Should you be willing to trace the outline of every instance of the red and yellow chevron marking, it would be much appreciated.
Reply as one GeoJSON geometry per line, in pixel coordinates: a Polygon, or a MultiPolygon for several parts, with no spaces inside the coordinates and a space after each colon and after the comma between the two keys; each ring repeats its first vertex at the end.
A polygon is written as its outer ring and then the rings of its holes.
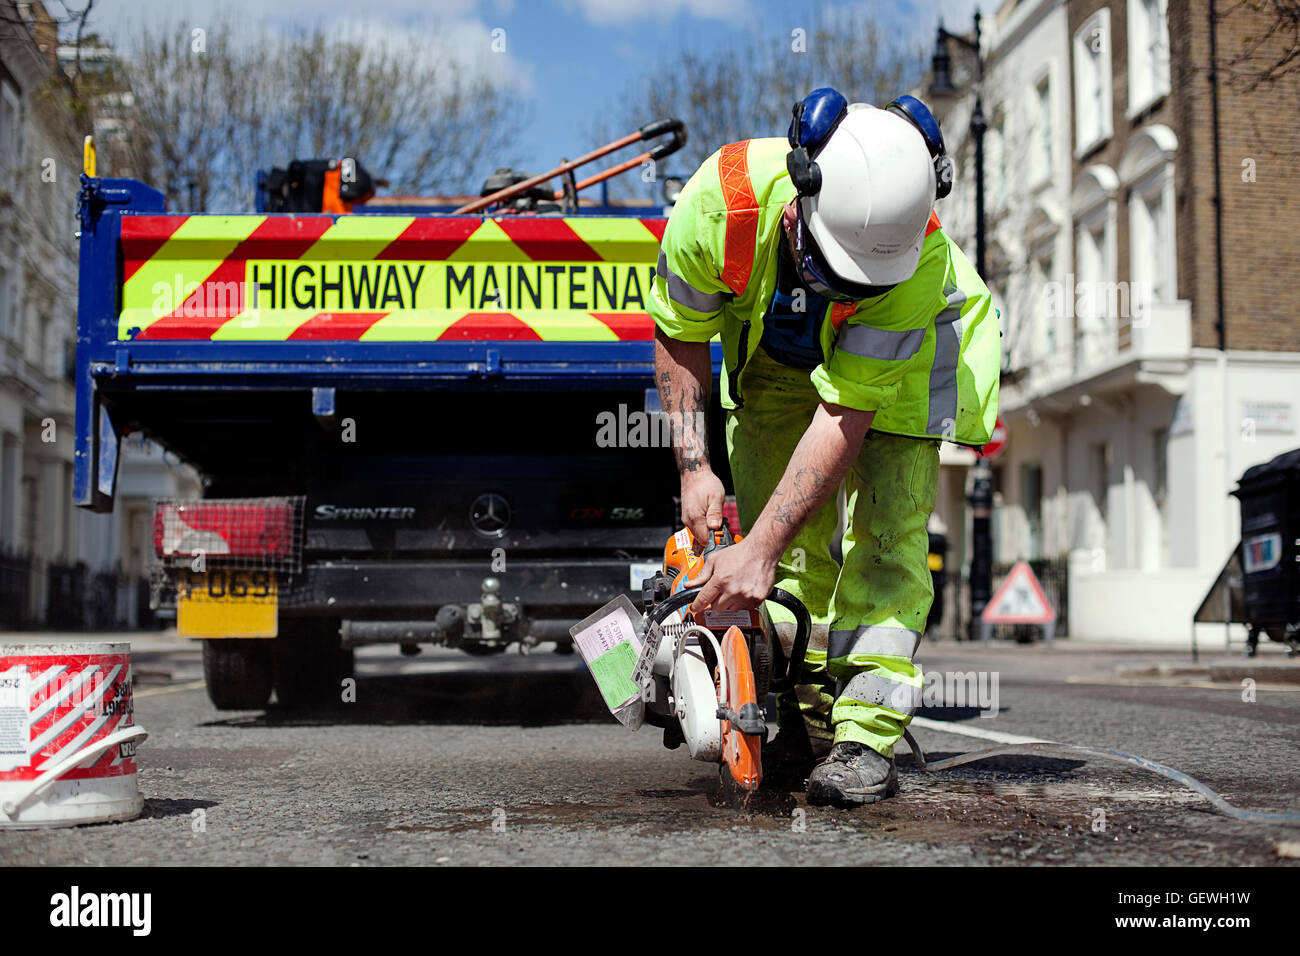
{"type": "Polygon", "coordinates": [[[624,218],[419,218],[407,216],[350,215],[138,216],[121,219],[122,286],[119,339],[201,339],[217,341],[359,340],[363,341],[512,340],[598,342],[650,340],[655,326],[645,310],[665,221],[624,218]]]}

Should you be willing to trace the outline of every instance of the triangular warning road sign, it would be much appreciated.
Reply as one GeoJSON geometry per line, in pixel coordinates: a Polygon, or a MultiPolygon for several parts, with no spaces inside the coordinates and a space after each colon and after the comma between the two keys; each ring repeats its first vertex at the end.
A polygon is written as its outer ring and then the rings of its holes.
{"type": "Polygon", "coordinates": [[[1054,622],[1057,616],[1027,562],[1022,561],[1017,563],[981,614],[981,621],[992,624],[1025,624],[1054,622]]]}

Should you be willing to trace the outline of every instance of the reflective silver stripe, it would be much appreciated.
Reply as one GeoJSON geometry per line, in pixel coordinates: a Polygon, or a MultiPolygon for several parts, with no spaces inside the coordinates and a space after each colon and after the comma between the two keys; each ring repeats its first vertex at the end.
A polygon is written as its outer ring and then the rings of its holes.
{"type": "Polygon", "coordinates": [[[656,274],[666,281],[671,300],[694,311],[702,313],[714,313],[722,307],[724,299],[721,293],[706,293],[696,289],[668,268],[665,253],[660,249],[656,270],[656,274]]]}
{"type": "Polygon", "coordinates": [[[886,330],[863,325],[846,325],[836,342],[836,348],[861,357],[884,360],[902,360],[911,358],[921,349],[925,335],[926,329],[900,330],[886,330]]]}
{"type": "Polygon", "coordinates": [[[872,655],[885,655],[912,658],[922,638],[920,633],[909,629],[885,626],[864,625],[854,629],[836,630],[830,631],[828,656],[832,659],[844,658],[851,654],[872,655]]]}
{"type": "Polygon", "coordinates": [[[913,715],[921,703],[922,688],[899,682],[880,676],[873,672],[864,672],[856,675],[849,680],[839,695],[841,701],[846,699],[870,705],[883,706],[900,714],[913,715]]]}
{"type": "Polygon", "coordinates": [[[960,356],[962,334],[961,309],[967,299],[967,295],[950,282],[944,290],[948,305],[935,319],[936,336],[935,355],[929,379],[929,393],[930,401],[927,433],[934,435],[951,435],[955,433],[958,410],[958,391],[957,372],[960,356]]]}

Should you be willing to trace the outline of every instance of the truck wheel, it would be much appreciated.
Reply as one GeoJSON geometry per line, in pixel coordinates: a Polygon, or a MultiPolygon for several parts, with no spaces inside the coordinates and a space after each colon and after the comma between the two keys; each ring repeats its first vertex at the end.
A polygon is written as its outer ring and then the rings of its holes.
{"type": "Polygon", "coordinates": [[[265,708],[272,690],[272,666],[270,642],[264,639],[228,639],[203,640],[203,664],[208,696],[213,704],[220,710],[248,710],[265,708]]]}
{"type": "Polygon", "coordinates": [[[273,656],[276,699],[281,706],[291,709],[315,708],[337,705],[342,702],[342,681],[353,675],[353,650],[342,648],[338,621],[309,619],[280,621],[280,634],[274,641],[273,656]]]}

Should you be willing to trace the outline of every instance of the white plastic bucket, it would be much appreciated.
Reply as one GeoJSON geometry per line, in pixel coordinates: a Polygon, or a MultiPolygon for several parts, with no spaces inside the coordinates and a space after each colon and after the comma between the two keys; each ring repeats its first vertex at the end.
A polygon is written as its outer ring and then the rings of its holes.
{"type": "Polygon", "coordinates": [[[0,828],[53,827],[132,819],[141,813],[143,802],[138,790],[134,746],[148,734],[134,725],[130,644],[86,641],[78,642],[0,644],[0,828]]]}

